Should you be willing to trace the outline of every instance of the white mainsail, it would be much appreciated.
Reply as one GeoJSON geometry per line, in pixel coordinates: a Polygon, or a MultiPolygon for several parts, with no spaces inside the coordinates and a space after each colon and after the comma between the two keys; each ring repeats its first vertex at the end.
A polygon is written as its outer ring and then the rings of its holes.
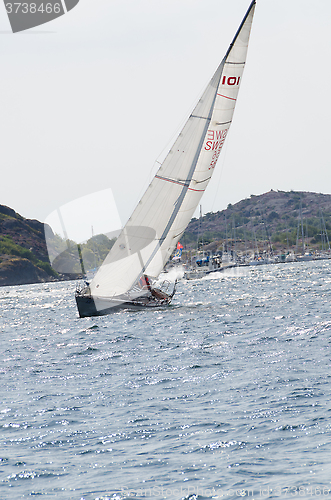
{"type": "Polygon", "coordinates": [[[249,39],[256,1],[253,0],[228,51],[164,161],[90,285],[91,296],[110,298],[126,293],[143,274],[156,278],[162,271],[164,266],[190,221],[204,191],[212,175],[230,126],[245,64],[249,39]]]}

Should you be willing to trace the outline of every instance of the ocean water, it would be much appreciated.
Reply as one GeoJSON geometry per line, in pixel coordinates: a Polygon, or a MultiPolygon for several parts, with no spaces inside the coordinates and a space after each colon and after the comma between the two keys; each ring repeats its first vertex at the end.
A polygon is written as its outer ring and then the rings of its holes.
{"type": "Polygon", "coordinates": [[[0,500],[28,498],[91,500],[153,499],[190,500],[250,498],[331,498],[331,260],[245,268],[195,281],[180,281],[172,306],[164,310],[131,312],[122,311],[106,317],[78,319],[74,300],[75,282],[8,287],[0,288],[0,331],[1,339],[0,386],[0,500]]]}

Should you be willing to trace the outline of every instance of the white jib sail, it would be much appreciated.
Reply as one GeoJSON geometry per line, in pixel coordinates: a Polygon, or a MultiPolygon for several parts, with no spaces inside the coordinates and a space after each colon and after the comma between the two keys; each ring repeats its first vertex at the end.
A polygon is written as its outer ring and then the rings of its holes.
{"type": "Polygon", "coordinates": [[[245,64],[250,33],[256,2],[253,0],[236,35],[225,56],[167,156],[95,277],[90,285],[92,295],[110,298],[127,292],[143,274],[156,278],[160,273],[188,224],[212,175],[231,123],[245,64]]]}

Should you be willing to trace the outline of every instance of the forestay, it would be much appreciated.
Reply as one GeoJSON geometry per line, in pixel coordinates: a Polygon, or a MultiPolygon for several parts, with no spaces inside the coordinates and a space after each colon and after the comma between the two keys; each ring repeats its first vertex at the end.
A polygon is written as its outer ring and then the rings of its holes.
{"type": "Polygon", "coordinates": [[[188,224],[212,175],[230,126],[245,64],[249,38],[255,7],[255,0],[251,4],[245,17],[225,57],[219,66],[205,91],[158,171],[104,262],[90,285],[92,296],[112,297],[128,292],[144,273],[151,277],[157,277],[160,273],[188,224]]]}

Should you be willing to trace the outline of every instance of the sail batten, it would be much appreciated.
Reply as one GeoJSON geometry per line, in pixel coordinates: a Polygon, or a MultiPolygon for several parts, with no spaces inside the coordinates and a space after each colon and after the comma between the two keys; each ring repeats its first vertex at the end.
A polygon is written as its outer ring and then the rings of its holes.
{"type": "Polygon", "coordinates": [[[217,122],[215,125],[219,126],[229,124],[233,123],[232,122],[232,120],[229,121],[221,123],[217,122]]]}
{"type": "Polygon", "coordinates": [[[205,120],[209,120],[210,122],[210,118],[208,117],[193,115],[190,116],[193,118],[201,119],[205,120]]]}
{"type": "Polygon", "coordinates": [[[156,175],[155,178],[166,181],[178,184],[184,186],[189,186],[189,180],[183,180],[167,178],[163,176],[156,175]]]}
{"type": "Polygon", "coordinates": [[[253,0],[227,52],[172,147],[109,254],[90,285],[92,296],[111,297],[128,292],[137,282],[142,274],[155,277],[159,275],[188,224],[211,177],[226,138],[231,122],[244,68],[255,4],[253,0]]]}

